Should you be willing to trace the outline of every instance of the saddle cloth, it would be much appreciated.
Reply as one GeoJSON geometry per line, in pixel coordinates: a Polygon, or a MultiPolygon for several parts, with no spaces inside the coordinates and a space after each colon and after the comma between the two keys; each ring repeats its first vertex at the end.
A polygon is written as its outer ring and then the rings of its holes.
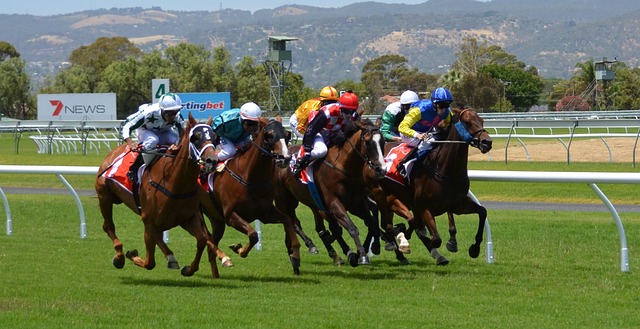
{"type": "MultiPolygon", "coordinates": [[[[396,168],[399,162],[406,157],[406,155],[413,149],[403,142],[397,146],[391,149],[385,158],[384,157],[386,173],[385,177],[393,180],[401,184],[406,185],[405,178],[398,173],[396,168]]],[[[415,159],[414,159],[404,164],[406,169],[407,175],[409,175],[413,166],[415,159]]]]}
{"type": "MultiPolygon", "coordinates": [[[[133,182],[128,179],[127,174],[136,157],[136,153],[130,151],[129,145],[127,146],[123,152],[113,161],[108,170],[105,171],[102,175],[106,178],[113,181],[119,185],[130,193],[133,193],[133,182]]],[[[138,180],[139,182],[145,168],[144,164],[140,166],[137,174],[138,176],[138,180]]]]}

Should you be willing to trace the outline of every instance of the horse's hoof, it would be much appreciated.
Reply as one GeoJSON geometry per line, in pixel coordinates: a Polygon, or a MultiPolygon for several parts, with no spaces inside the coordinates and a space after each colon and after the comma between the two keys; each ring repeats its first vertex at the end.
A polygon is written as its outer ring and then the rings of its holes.
{"type": "Polygon", "coordinates": [[[440,266],[444,266],[448,264],[449,262],[449,261],[446,257],[442,256],[439,256],[436,260],[436,265],[440,266]]]}
{"type": "Polygon", "coordinates": [[[242,247],[243,246],[239,243],[235,244],[229,245],[229,248],[237,254],[241,253],[239,251],[242,247]]]}
{"type": "Polygon", "coordinates": [[[380,255],[381,248],[380,241],[379,239],[375,239],[371,245],[371,252],[375,255],[380,255]]]}
{"type": "Polygon", "coordinates": [[[174,255],[168,255],[166,258],[168,262],[168,268],[171,269],[180,269],[179,264],[177,260],[174,255]]]}
{"type": "Polygon", "coordinates": [[[477,245],[472,245],[469,249],[469,256],[472,258],[477,258],[479,255],[480,251],[480,247],[476,246],[477,245]]]}
{"type": "Polygon", "coordinates": [[[370,260],[368,256],[364,255],[364,256],[359,257],[358,261],[358,265],[371,265],[371,264],[370,260]]]}
{"type": "Polygon", "coordinates": [[[195,272],[191,272],[191,270],[189,266],[186,266],[182,268],[181,273],[184,276],[188,277],[192,276],[195,272]]]}
{"type": "Polygon", "coordinates": [[[358,259],[358,255],[350,251],[347,255],[348,260],[350,265],[353,267],[357,267],[358,265],[359,260],[358,259]]]}
{"type": "Polygon", "coordinates": [[[222,268],[223,267],[233,267],[234,265],[230,257],[226,256],[221,261],[222,268]]]}
{"type": "Polygon", "coordinates": [[[446,245],[447,250],[454,253],[458,252],[458,249],[457,242],[453,241],[448,241],[446,245]]]}
{"type": "Polygon", "coordinates": [[[386,242],[384,247],[386,251],[393,251],[397,250],[397,247],[395,243],[391,242],[386,242]]]}
{"type": "Polygon", "coordinates": [[[295,269],[300,267],[301,263],[300,259],[299,258],[295,258],[291,256],[290,257],[290,261],[295,271],[295,269]]]}
{"type": "Polygon", "coordinates": [[[319,252],[319,251],[316,246],[311,246],[313,247],[309,247],[309,253],[312,254],[318,254],[319,252]]]}
{"type": "Polygon", "coordinates": [[[123,257],[119,257],[115,256],[112,261],[113,265],[118,269],[122,269],[124,267],[125,263],[124,259],[123,257]]]}
{"type": "Polygon", "coordinates": [[[410,246],[400,246],[399,245],[398,250],[404,254],[410,254],[411,252],[410,246]]]}
{"type": "Polygon", "coordinates": [[[299,267],[294,267],[294,274],[296,275],[300,275],[300,271],[299,267]]]}
{"type": "Polygon", "coordinates": [[[412,262],[406,258],[402,258],[404,259],[400,259],[399,261],[401,265],[412,265],[412,262]]]}
{"type": "Polygon", "coordinates": [[[137,249],[133,249],[135,250],[127,251],[126,254],[125,253],[127,259],[132,259],[139,256],[138,253],[137,249]]]}

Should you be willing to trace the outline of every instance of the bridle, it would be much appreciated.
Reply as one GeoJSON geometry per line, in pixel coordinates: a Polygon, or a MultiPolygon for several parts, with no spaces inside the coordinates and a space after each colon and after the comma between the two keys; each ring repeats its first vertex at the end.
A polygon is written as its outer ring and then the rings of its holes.
{"type": "MultiPolygon", "coordinates": [[[[349,137],[346,140],[351,147],[354,151],[363,161],[370,169],[375,171],[375,166],[366,153],[364,154],[355,146],[349,137]]],[[[372,136],[377,133],[381,133],[378,127],[368,127],[370,128],[359,129],[360,133],[360,141],[361,145],[366,145],[365,136],[370,133],[372,136]]],[[[342,169],[337,167],[337,157],[333,163],[329,163],[324,160],[322,163],[340,172],[346,176],[348,176],[346,172],[342,169]]]]}
{"type": "MultiPolygon", "coordinates": [[[[266,156],[276,161],[287,161],[287,157],[281,154],[274,153],[275,145],[279,140],[284,138],[284,128],[276,126],[276,121],[273,120],[262,128],[262,143],[265,146],[259,144],[253,139],[251,139],[251,144],[259,149],[262,155],[266,156]],[[273,138],[266,139],[266,136],[269,131],[274,131],[274,136],[269,136],[273,138]]],[[[250,183],[243,179],[242,176],[230,169],[229,166],[225,166],[225,170],[236,180],[244,186],[248,188],[253,187],[260,187],[272,185],[270,177],[265,183],[250,183]]]]}

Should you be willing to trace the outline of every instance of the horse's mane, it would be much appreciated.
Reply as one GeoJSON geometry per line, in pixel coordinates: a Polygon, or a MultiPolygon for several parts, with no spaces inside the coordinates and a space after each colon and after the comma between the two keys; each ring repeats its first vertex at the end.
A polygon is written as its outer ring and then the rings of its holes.
{"type": "Polygon", "coordinates": [[[376,127],[374,123],[370,119],[366,118],[362,118],[354,120],[344,122],[345,128],[343,133],[334,134],[329,141],[330,144],[341,148],[348,139],[354,134],[358,131],[366,129],[370,127],[376,127]]]}

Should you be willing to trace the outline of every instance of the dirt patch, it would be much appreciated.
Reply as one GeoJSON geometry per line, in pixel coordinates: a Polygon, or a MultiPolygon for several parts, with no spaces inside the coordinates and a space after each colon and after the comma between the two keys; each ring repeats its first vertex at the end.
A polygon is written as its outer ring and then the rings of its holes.
{"type": "MultiPolygon", "coordinates": [[[[633,160],[633,151],[636,140],[632,138],[611,138],[604,139],[604,140],[597,138],[593,139],[576,140],[572,141],[568,148],[558,140],[538,141],[525,143],[526,148],[516,140],[511,140],[506,153],[504,145],[506,141],[502,140],[494,140],[494,148],[487,154],[481,154],[476,148],[470,148],[469,157],[470,161],[505,161],[505,152],[508,160],[509,161],[535,161],[566,162],[569,154],[571,162],[626,162],[631,163],[633,160]]],[[[637,162],[640,155],[636,154],[636,162],[637,162]]],[[[636,153],[640,151],[636,147],[636,153]]]]}

